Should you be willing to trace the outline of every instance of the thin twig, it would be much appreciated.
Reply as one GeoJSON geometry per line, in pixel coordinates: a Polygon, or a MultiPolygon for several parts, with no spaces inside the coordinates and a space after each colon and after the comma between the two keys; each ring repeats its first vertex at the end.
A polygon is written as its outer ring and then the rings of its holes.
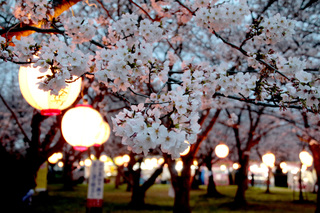
{"type": "Polygon", "coordinates": [[[107,10],[102,2],[103,1],[98,0],[97,1],[102,7],[107,14],[110,19],[114,20],[110,14],[108,10],[107,10]]]}
{"type": "MultiPolygon", "coordinates": [[[[236,49],[246,56],[249,57],[250,57],[248,53],[244,49],[237,46],[231,43],[225,39],[220,36],[217,32],[213,31],[214,35],[220,39],[226,44],[230,46],[235,49],[236,49]]],[[[273,70],[277,73],[281,75],[283,77],[289,80],[291,80],[288,77],[274,67],[270,64],[261,59],[257,58],[254,60],[256,60],[269,68],[273,70]]]]}
{"type": "Polygon", "coordinates": [[[134,94],[145,98],[149,98],[149,96],[142,94],[138,93],[134,91],[129,87],[128,90],[129,88],[129,92],[130,91],[134,94]]]}
{"type": "Polygon", "coordinates": [[[155,20],[150,16],[148,12],[139,5],[134,2],[133,0],[129,0],[130,2],[136,6],[145,13],[148,17],[150,19],[153,21],[155,20]]]}
{"type": "Polygon", "coordinates": [[[0,98],[6,107],[10,112],[15,120],[18,126],[25,138],[28,142],[31,142],[28,136],[24,130],[17,117],[14,112],[7,103],[1,94],[0,93],[0,98]]]}
{"type": "Polygon", "coordinates": [[[177,0],[175,1],[177,2],[190,13],[193,15],[195,15],[195,11],[193,11],[182,3],[181,1],[177,0]]]}

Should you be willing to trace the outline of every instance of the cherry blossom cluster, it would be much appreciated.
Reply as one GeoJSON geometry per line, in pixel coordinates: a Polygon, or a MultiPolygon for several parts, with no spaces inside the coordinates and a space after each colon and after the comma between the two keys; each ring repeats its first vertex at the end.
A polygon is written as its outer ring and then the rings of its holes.
{"type": "Polygon", "coordinates": [[[118,136],[122,136],[122,143],[128,146],[128,149],[136,153],[142,153],[147,154],[149,150],[160,146],[162,152],[170,154],[174,158],[178,158],[183,151],[191,144],[195,143],[201,126],[197,124],[199,117],[197,110],[200,104],[199,98],[193,98],[189,95],[184,93],[185,92],[181,86],[175,92],[171,91],[166,94],[158,95],[154,93],[150,95],[150,99],[146,100],[146,104],[142,103],[137,106],[131,106],[131,110],[126,109],[117,115],[113,120],[113,124],[114,130],[118,136]],[[165,126],[162,120],[164,119],[169,119],[165,126]]]}
{"type": "Polygon", "coordinates": [[[158,23],[152,23],[149,21],[144,20],[138,23],[138,18],[136,15],[124,14],[109,30],[110,33],[109,42],[114,42],[114,46],[109,49],[103,49],[96,54],[96,76],[99,81],[104,83],[111,88],[114,92],[121,91],[126,91],[129,87],[132,89],[136,88],[143,83],[151,83],[159,79],[163,84],[168,80],[169,63],[159,64],[153,57],[153,42],[157,41],[161,38],[163,31],[158,23]],[[142,40],[136,39],[140,36],[142,40]]]}
{"type": "Polygon", "coordinates": [[[76,76],[80,76],[87,72],[91,71],[92,60],[92,56],[84,53],[78,49],[76,49],[74,45],[68,46],[55,35],[52,35],[49,40],[49,42],[42,42],[39,47],[31,36],[27,37],[22,37],[21,40],[13,39],[15,46],[10,48],[13,50],[11,51],[17,54],[15,60],[24,60],[34,62],[32,67],[41,67],[38,69],[42,72],[46,72],[49,68],[51,70],[51,74],[45,74],[42,79],[42,81],[39,86],[39,88],[57,95],[61,89],[66,88],[66,81],[70,81],[75,80],[76,76]]]}
{"type": "Polygon", "coordinates": [[[167,75],[169,70],[168,63],[161,65],[154,60],[152,56],[152,45],[148,43],[142,42],[138,42],[133,45],[131,50],[124,40],[119,40],[114,48],[108,49],[103,49],[97,53],[96,59],[97,59],[96,65],[97,71],[95,75],[99,81],[110,87],[114,92],[121,91],[126,91],[129,87],[133,89],[144,83],[152,82],[156,79],[158,79],[164,83],[167,81],[168,77],[167,75]],[[148,79],[150,75],[151,79],[148,79]]]}
{"type": "Polygon", "coordinates": [[[33,59],[33,55],[36,54],[40,47],[40,46],[36,44],[36,42],[32,36],[27,36],[29,37],[21,37],[19,40],[14,37],[13,36],[12,43],[14,43],[14,47],[11,46],[7,48],[9,52],[13,52],[15,56],[13,59],[15,61],[19,61],[17,60],[24,61],[29,61],[32,57],[33,59]]]}
{"type": "Polygon", "coordinates": [[[296,22],[293,20],[286,19],[285,17],[281,17],[279,13],[274,16],[269,18],[265,18],[263,19],[261,24],[260,25],[263,29],[261,34],[258,36],[253,38],[256,39],[261,43],[271,44],[275,44],[283,40],[288,39],[294,34],[294,30],[296,22]]]}
{"type": "Polygon", "coordinates": [[[297,57],[289,57],[288,60],[281,56],[277,56],[277,62],[276,60],[277,69],[283,73],[287,75],[292,75],[299,71],[302,71],[305,67],[306,69],[306,61],[302,60],[301,60],[297,57]]]}
{"type": "Polygon", "coordinates": [[[93,25],[93,21],[91,20],[86,20],[80,17],[71,17],[70,19],[66,20],[66,24],[64,25],[66,32],[66,34],[72,38],[72,42],[75,43],[81,43],[89,41],[94,37],[95,33],[95,29],[93,25]]]}
{"type": "Polygon", "coordinates": [[[312,76],[311,74],[304,71],[300,71],[295,74],[295,76],[299,82],[295,82],[295,83],[290,82],[286,84],[286,88],[288,92],[282,94],[282,99],[283,97],[284,101],[289,101],[293,99],[295,100],[299,100],[302,105],[302,106],[310,108],[317,111],[320,109],[320,84],[318,83],[312,82],[312,76]]]}
{"type": "Polygon", "coordinates": [[[7,50],[8,45],[7,44],[6,39],[4,37],[0,37],[0,57],[6,60],[6,59],[10,57],[10,51],[7,50]]]}
{"type": "Polygon", "coordinates": [[[53,94],[58,94],[59,90],[64,88],[67,85],[64,82],[67,80],[74,80],[75,76],[80,76],[87,72],[91,72],[92,60],[92,55],[86,54],[79,50],[75,48],[75,45],[68,46],[56,36],[52,35],[49,42],[43,42],[41,51],[38,53],[38,57],[39,57],[34,65],[35,67],[40,66],[44,72],[48,67],[52,72],[52,76],[46,76],[43,80],[42,88],[46,90],[50,90],[53,94]]]}
{"type": "Polygon", "coordinates": [[[159,41],[163,36],[164,31],[161,27],[159,22],[152,22],[148,19],[144,19],[139,22],[138,20],[138,16],[133,14],[129,14],[127,13],[123,15],[120,17],[122,18],[117,21],[110,27],[110,31],[112,31],[116,32],[117,37],[124,39],[125,37],[129,43],[131,39],[138,40],[137,37],[141,36],[148,43],[153,43],[159,41]]]}
{"type": "Polygon", "coordinates": [[[214,103],[212,97],[215,92],[221,93],[225,95],[241,94],[243,96],[248,97],[253,94],[256,86],[257,78],[256,74],[252,74],[240,72],[232,75],[227,73],[228,68],[228,64],[223,63],[215,66],[208,66],[200,65],[196,66],[188,65],[190,70],[185,71],[182,78],[184,87],[192,91],[199,96],[203,95],[202,96],[202,102],[207,104],[202,106],[203,110],[208,107],[212,107],[214,103]]]}
{"type": "Polygon", "coordinates": [[[247,1],[240,0],[240,1],[234,4],[226,2],[222,3],[224,4],[215,5],[211,7],[203,7],[199,9],[196,13],[195,21],[196,21],[198,25],[202,27],[207,28],[212,31],[220,31],[229,26],[239,24],[243,21],[245,16],[250,13],[248,6],[246,2],[247,1]]]}
{"type": "Polygon", "coordinates": [[[46,0],[18,0],[15,5],[13,13],[15,17],[25,24],[34,24],[36,25],[41,24],[40,22],[45,19],[48,19],[48,17],[53,16],[54,12],[53,7],[52,9],[52,4],[46,0]]]}

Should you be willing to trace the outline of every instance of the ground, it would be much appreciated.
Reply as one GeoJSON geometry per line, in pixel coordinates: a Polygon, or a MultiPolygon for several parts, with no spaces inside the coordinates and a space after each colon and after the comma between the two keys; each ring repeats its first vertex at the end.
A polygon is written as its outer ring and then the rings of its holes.
{"type": "MultiPolygon", "coordinates": [[[[266,194],[264,188],[250,187],[246,194],[248,203],[247,207],[240,209],[234,209],[232,203],[236,190],[236,186],[221,186],[217,189],[225,196],[221,198],[208,198],[205,196],[206,190],[205,186],[201,186],[199,190],[195,190],[191,191],[190,203],[192,208],[192,213],[197,213],[216,212],[220,213],[231,212],[235,213],[244,212],[248,213],[255,212],[264,213],[275,212],[284,213],[288,212],[311,213],[315,212],[315,206],[316,194],[310,193],[304,194],[306,202],[300,203],[293,200],[298,199],[298,194],[287,188],[271,187],[271,194],[266,194]]],[[[167,213],[172,212],[173,198],[168,196],[169,185],[159,184],[153,185],[147,193],[145,201],[147,206],[143,209],[137,210],[128,209],[128,204],[132,193],[126,191],[126,186],[122,185],[119,189],[115,189],[113,183],[105,184],[103,212],[122,213],[167,213]]],[[[87,184],[83,184],[76,186],[74,191],[62,191],[62,185],[57,184],[48,186],[48,196],[42,195],[36,195],[33,199],[33,205],[30,209],[32,213],[85,213],[86,209],[87,184]]]]}

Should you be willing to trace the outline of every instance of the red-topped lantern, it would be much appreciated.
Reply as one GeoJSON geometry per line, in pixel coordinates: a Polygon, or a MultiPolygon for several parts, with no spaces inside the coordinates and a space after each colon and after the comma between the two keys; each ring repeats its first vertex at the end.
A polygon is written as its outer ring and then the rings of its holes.
{"type": "Polygon", "coordinates": [[[99,112],[94,109],[89,105],[77,105],[76,107],[71,109],[66,112],[62,119],[61,125],[61,129],[63,136],[68,143],[73,146],[75,150],[81,151],[85,151],[89,147],[96,143],[96,139],[99,134],[103,120],[99,112]]]}
{"type": "Polygon", "coordinates": [[[19,80],[20,90],[23,96],[28,103],[33,107],[41,111],[41,115],[47,115],[47,116],[60,114],[61,110],[65,109],[71,105],[75,101],[79,94],[81,89],[81,78],[72,83],[67,83],[68,86],[60,91],[58,95],[50,94],[50,91],[45,91],[40,89],[38,84],[43,76],[51,73],[49,69],[45,72],[40,72],[40,67],[33,68],[32,64],[28,66],[21,66],[19,72],[19,80]]]}

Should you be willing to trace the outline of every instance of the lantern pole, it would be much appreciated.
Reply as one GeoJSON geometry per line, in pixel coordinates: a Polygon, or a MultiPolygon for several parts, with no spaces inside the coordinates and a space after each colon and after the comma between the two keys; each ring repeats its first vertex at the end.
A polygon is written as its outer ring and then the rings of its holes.
{"type": "Polygon", "coordinates": [[[263,154],[262,159],[263,163],[267,166],[268,170],[267,177],[267,188],[265,193],[270,193],[270,182],[271,170],[273,166],[274,168],[275,158],[274,154],[270,153],[268,153],[264,155],[263,154]]]}
{"type": "Polygon", "coordinates": [[[302,184],[303,186],[302,181],[302,167],[303,165],[301,161],[300,166],[299,177],[298,181],[299,185],[299,200],[301,203],[304,199],[302,189],[302,184]]]}

